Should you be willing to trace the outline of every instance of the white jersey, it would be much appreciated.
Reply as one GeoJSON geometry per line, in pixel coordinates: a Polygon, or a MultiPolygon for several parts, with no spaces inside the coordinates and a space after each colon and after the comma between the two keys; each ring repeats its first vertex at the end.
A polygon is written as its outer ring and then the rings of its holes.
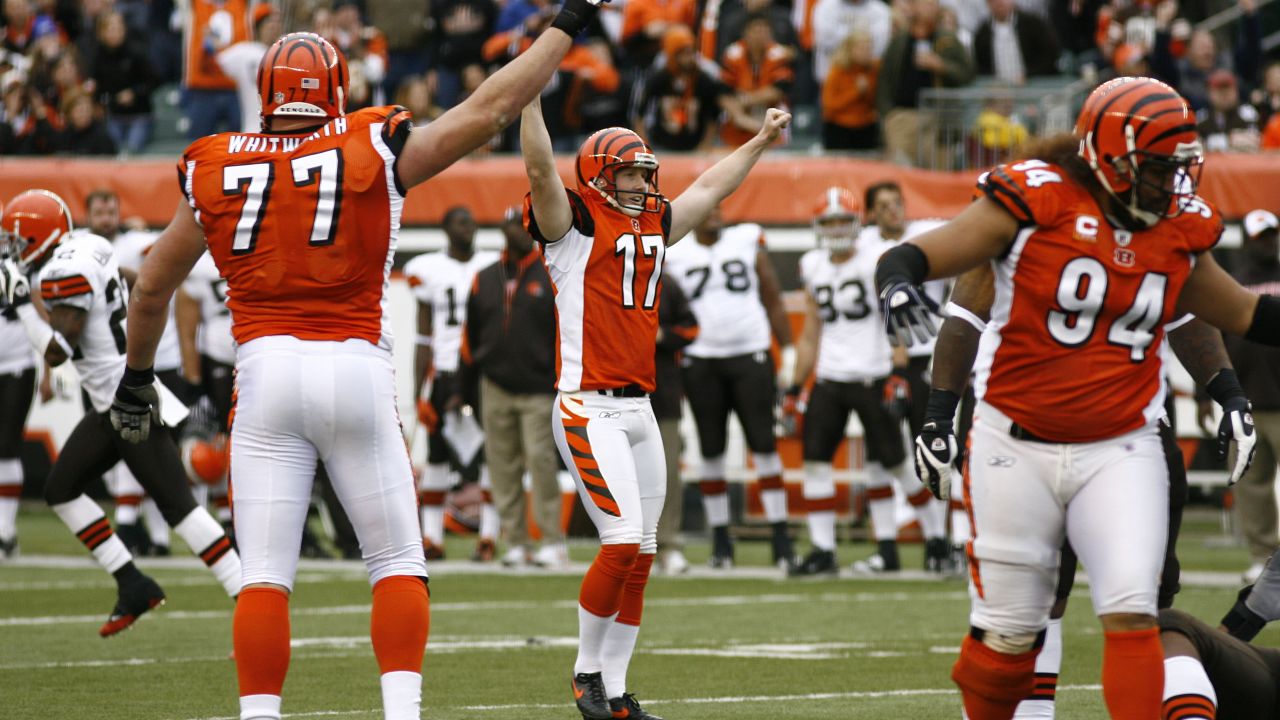
{"type": "Polygon", "coordinates": [[[683,352],[691,357],[720,358],[750,354],[770,349],[771,332],[766,309],[761,301],[756,261],[764,239],[762,227],[754,224],[742,224],[725,228],[712,246],[702,245],[693,236],[669,248],[665,257],[667,275],[678,281],[689,301],[700,327],[698,337],[683,352]]]}
{"type": "Polygon", "coordinates": [[[20,373],[35,366],[37,359],[36,355],[27,338],[23,325],[11,311],[2,311],[0,315],[0,375],[20,373]]]}
{"type": "Polygon", "coordinates": [[[211,255],[206,251],[199,259],[182,285],[183,290],[198,302],[200,310],[200,324],[197,335],[197,349],[200,354],[227,365],[235,365],[236,346],[232,333],[232,317],[226,305],[227,282],[220,275],[211,255]]]}
{"type": "MultiPolygon", "coordinates": [[[[905,241],[943,225],[946,221],[938,219],[924,219],[907,223],[903,236],[898,240],[889,242],[894,244],[905,241]]],[[[944,279],[927,281],[924,285],[924,293],[936,302],[939,308],[943,308],[948,288],[948,281],[944,279]]],[[[909,357],[932,357],[937,337],[933,336],[923,343],[915,342],[907,350],[909,357]]],[[[869,242],[878,242],[883,240],[878,226],[868,226],[863,229],[859,237],[860,241],[865,239],[869,242]]],[[[941,323],[941,318],[934,320],[937,325],[941,323]]]]}
{"type": "Polygon", "coordinates": [[[430,304],[432,311],[433,363],[437,372],[454,372],[458,369],[462,338],[462,331],[466,318],[466,303],[476,272],[499,260],[499,255],[491,251],[476,251],[468,261],[459,261],[449,256],[445,250],[417,256],[405,264],[404,271],[415,298],[421,303],[430,304]]]}
{"type": "Polygon", "coordinates": [[[892,247],[891,243],[859,239],[852,258],[840,263],[832,262],[829,251],[821,248],[808,251],[800,260],[800,274],[805,289],[815,301],[821,328],[816,374],[817,379],[846,382],[874,380],[888,376],[892,369],[892,353],[884,327],[875,291],[874,277],[876,264],[883,252],[892,247]]]}
{"type": "MultiPolygon", "coordinates": [[[[139,272],[145,256],[159,235],[148,231],[126,231],[116,236],[113,245],[115,256],[119,267],[135,273],[139,272]]],[[[175,302],[171,299],[169,307],[169,316],[155,354],[155,367],[156,371],[180,370],[182,364],[180,344],[176,324],[175,302]]]]}

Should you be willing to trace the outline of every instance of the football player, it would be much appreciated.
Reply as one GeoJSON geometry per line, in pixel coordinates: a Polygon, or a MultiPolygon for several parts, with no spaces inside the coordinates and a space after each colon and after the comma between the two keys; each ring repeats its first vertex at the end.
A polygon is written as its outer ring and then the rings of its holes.
{"type": "Polygon", "coordinates": [[[767,251],[762,227],[751,223],[725,227],[718,208],[694,230],[694,242],[675,245],[666,257],[667,273],[681,284],[702,329],[696,339],[682,351],[683,385],[694,390],[687,395],[698,432],[702,463],[700,481],[707,521],[712,530],[713,550],[709,561],[713,567],[731,567],[734,549],[729,533],[729,508],[725,463],[727,424],[732,411],[743,427],[767,520],[772,528],[773,564],[792,565],[792,547],[787,525],[788,511],[782,464],[776,448],[774,417],[779,377],[783,388],[790,385],[796,357],[779,283],[767,251]],[[782,361],[776,372],[769,352],[773,338],[780,344],[782,361]]]}
{"type": "MultiPolygon", "coordinates": [[[[860,220],[855,196],[847,189],[832,186],[821,195],[815,209],[814,226],[818,246],[801,257],[800,272],[806,295],[806,319],[798,349],[795,378],[804,381],[813,372],[817,378],[805,407],[802,437],[804,464],[804,494],[812,551],[790,571],[795,576],[837,573],[835,525],[838,508],[831,465],[851,413],[856,413],[864,429],[869,477],[868,504],[877,543],[877,552],[854,566],[860,572],[899,571],[893,482],[896,477],[916,512],[925,536],[928,558],[946,557],[944,510],[905,467],[906,454],[900,426],[883,403],[886,384],[895,367],[906,368],[905,352],[891,350],[872,289],[875,263],[892,244],[874,237],[859,238],[860,220]]],[[[788,406],[794,407],[802,388],[798,383],[787,388],[788,406]]]]}
{"type": "Polygon", "coordinates": [[[371,633],[387,720],[416,719],[420,716],[422,664],[429,626],[426,569],[412,473],[398,417],[385,296],[407,190],[436,175],[501,131],[550,79],[575,38],[597,14],[593,0],[565,0],[551,26],[522,55],[493,74],[464,101],[422,128],[413,128],[409,112],[400,107],[372,107],[346,114],[349,79],[345,58],[325,39],[310,33],[286,34],[269,48],[258,73],[265,133],[218,133],[193,142],[178,165],[183,201],[145,262],[131,302],[129,362],[113,403],[112,422],[126,439],[146,441],[158,404],[149,380],[169,298],[207,248],[225,280],[237,346],[236,409],[232,429],[231,479],[237,540],[244,557],[244,583],[233,624],[242,720],[278,719],[290,651],[289,603],[317,460],[322,460],[356,532],[373,587],[371,633]]]}
{"type": "MultiPolygon", "coordinates": [[[[1150,78],[1123,77],[1101,85],[1085,101],[1073,136],[1061,139],[1066,152],[1000,166],[979,178],[980,197],[955,219],[884,254],[877,269],[877,286],[894,339],[907,344],[934,334],[929,305],[917,288],[923,280],[954,276],[990,261],[997,294],[978,366],[976,409],[963,491],[973,520],[970,626],[952,673],[971,720],[1007,720],[1033,688],[1035,660],[1048,622],[1061,543],[1068,538],[1090,576],[1093,603],[1104,630],[1103,697],[1113,718],[1144,720],[1159,715],[1164,668],[1156,619],[1157,587],[1168,531],[1168,474],[1157,427],[1165,396],[1158,351],[1166,322],[1185,313],[1263,344],[1280,344],[1280,300],[1245,291],[1218,266],[1209,251],[1221,235],[1222,222],[1212,205],[1195,194],[1204,157],[1190,108],[1173,88],[1150,78]]],[[[1248,404],[1242,393],[1230,391],[1225,403],[1231,436],[1239,440],[1253,435],[1248,404]]]]}
{"type": "MultiPolygon", "coordinates": [[[[467,298],[476,273],[499,259],[496,252],[475,250],[474,243],[477,225],[468,207],[456,206],[446,211],[442,224],[449,243],[444,250],[418,255],[405,264],[404,271],[411,289],[418,303],[414,374],[419,420],[427,431],[428,455],[418,486],[424,547],[427,560],[444,559],[444,526],[445,500],[451,485],[451,463],[462,472],[476,469],[474,464],[483,462],[482,457],[468,463],[460,462],[443,435],[443,421],[450,399],[456,397],[475,397],[478,393],[462,388],[458,371],[463,329],[466,319],[467,298]]],[[[492,557],[497,531],[489,490],[485,487],[481,518],[491,520],[481,528],[477,557],[492,557]]],[[[487,474],[480,468],[481,477],[487,474]]]]}
{"type": "Polygon", "coordinates": [[[587,720],[614,718],[658,719],[644,710],[627,690],[626,673],[638,636],[645,588],[656,550],[656,528],[665,498],[665,463],[659,427],[647,395],[655,388],[655,358],[661,278],[667,246],[691,231],[741,183],[760,156],[790,122],[790,114],[770,108],[759,134],[706,171],[681,196],[670,202],[658,191],[658,159],[634,131],[611,127],[590,135],[577,153],[575,188],[566,190],[557,172],[551,141],[536,100],[523,110],[520,142],[532,190],[526,204],[528,231],[544,246],[544,258],[556,290],[559,372],[553,430],[561,456],[573,475],[584,507],[600,533],[601,549],[584,578],[578,600],[579,648],[571,685],[578,709],[587,720]]]}
{"type": "MultiPolygon", "coordinates": [[[[19,318],[29,342],[51,367],[72,360],[92,406],[67,438],[45,484],[45,499],[57,515],[116,580],[118,592],[115,608],[98,633],[106,638],[132,625],[137,618],[166,599],[159,585],[138,570],[123,542],[115,535],[100,506],[83,492],[89,483],[122,460],[161,510],[165,522],[197,553],[233,598],[240,592],[240,560],[217,522],[193,499],[175,443],[169,432],[157,432],[142,446],[124,442],[111,430],[108,415],[113,388],[124,371],[128,291],[108,240],[90,233],[73,234],[70,213],[60,197],[44,190],[30,190],[12,199],[1,222],[10,244],[10,258],[0,266],[0,301],[19,318]],[[42,318],[33,301],[28,274],[33,275],[44,306],[48,309],[48,321],[42,318]]],[[[158,419],[172,428],[186,417],[186,408],[162,385],[153,383],[151,391],[168,398],[166,413],[158,419]]]]}
{"type": "MultiPolygon", "coordinates": [[[[16,520],[24,479],[23,469],[20,457],[26,420],[33,400],[36,383],[36,354],[26,340],[22,324],[14,311],[7,308],[0,312],[0,561],[14,557],[18,553],[16,520]]],[[[2,230],[0,230],[0,249],[6,245],[2,230]]],[[[0,206],[0,219],[4,212],[0,206]]]]}

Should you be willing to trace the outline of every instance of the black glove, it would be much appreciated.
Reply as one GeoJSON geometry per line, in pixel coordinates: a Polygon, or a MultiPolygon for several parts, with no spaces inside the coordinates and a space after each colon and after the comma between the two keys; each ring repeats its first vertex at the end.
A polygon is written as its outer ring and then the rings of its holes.
{"type": "Polygon", "coordinates": [[[19,267],[9,258],[0,263],[0,308],[13,311],[22,306],[31,303],[31,294],[29,280],[19,267]]]}
{"type": "Polygon", "coordinates": [[[1251,406],[1233,369],[1222,369],[1207,385],[1208,392],[1222,408],[1223,414],[1218,428],[1216,455],[1221,460],[1228,459],[1231,444],[1235,444],[1234,462],[1230,468],[1229,485],[1233,485],[1245,474],[1253,459],[1257,437],[1251,412],[1251,406]]]}
{"type": "Polygon", "coordinates": [[[937,328],[932,317],[939,314],[939,305],[918,287],[906,281],[897,281],[886,285],[880,295],[881,307],[890,343],[895,346],[902,345],[909,347],[915,342],[924,343],[937,334],[937,328]]]}
{"type": "Polygon", "coordinates": [[[926,420],[915,440],[915,464],[918,477],[936,498],[946,501],[950,496],[952,473],[959,468],[962,458],[953,426],[953,417],[960,398],[950,391],[934,389],[930,393],[926,420]]]}
{"type": "Polygon", "coordinates": [[[154,384],[155,380],[153,367],[139,372],[126,366],[124,375],[117,388],[109,413],[112,426],[125,441],[136,444],[143,442],[149,437],[152,424],[160,426],[160,398],[154,384]]]}
{"type": "Polygon", "coordinates": [[[575,39],[588,25],[597,14],[599,6],[609,0],[565,0],[561,6],[558,13],[551,23],[551,27],[559,29],[575,39]]]}
{"type": "Polygon", "coordinates": [[[1220,623],[1230,635],[1245,642],[1249,642],[1264,628],[1267,623],[1266,619],[1259,616],[1247,606],[1246,601],[1253,589],[1254,585],[1250,585],[1239,591],[1237,602],[1223,618],[1220,623]]]}

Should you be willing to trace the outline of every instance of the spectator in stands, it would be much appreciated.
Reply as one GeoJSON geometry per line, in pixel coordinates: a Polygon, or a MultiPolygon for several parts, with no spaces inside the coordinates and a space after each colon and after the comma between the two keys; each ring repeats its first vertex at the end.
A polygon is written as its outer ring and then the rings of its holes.
{"type": "Polygon", "coordinates": [[[1105,4],[1105,0],[1069,0],[1051,3],[1049,19],[1063,45],[1063,50],[1067,53],[1070,67],[1079,68],[1085,65],[1096,67],[1100,64],[1094,37],[1099,9],[1105,4]]]}
{"type": "Polygon", "coordinates": [[[150,138],[152,126],[152,95],[154,80],[148,56],[144,48],[127,40],[125,19],[121,13],[112,11],[100,15],[97,30],[98,41],[97,52],[90,62],[97,93],[108,112],[107,128],[115,144],[125,152],[136,154],[142,151],[150,138]]]}
{"type": "Polygon", "coordinates": [[[1146,54],[1138,44],[1124,43],[1117,48],[1113,54],[1111,63],[1116,76],[1143,77],[1151,75],[1150,67],[1146,54]]]}
{"type": "Polygon", "coordinates": [[[1251,103],[1259,112],[1265,126],[1273,116],[1280,112],[1280,62],[1272,62],[1265,67],[1261,86],[1255,90],[1251,97],[1251,103]]]}
{"type": "Polygon", "coordinates": [[[826,80],[832,57],[839,46],[853,29],[862,29],[869,33],[872,40],[872,53],[877,60],[881,59],[889,43],[893,30],[890,7],[881,0],[818,0],[813,10],[814,52],[814,75],[820,83],[826,80]]]}
{"type": "Polygon", "coordinates": [[[384,96],[391,97],[397,94],[401,84],[406,78],[423,75],[429,68],[429,52],[430,42],[428,26],[430,3],[423,0],[366,0],[365,7],[369,24],[384,33],[387,53],[387,67],[383,85],[384,96]]]}
{"type": "Polygon", "coordinates": [[[589,36],[580,44],[594,57],[594,61],[579,68],[574,78],[575,86],[568,104],[571,112],[581,117],[572,118],[579,134],[585,136],[604,128],[626,125],[635,84],[623,82],[615,60],[617,56],[614,46],[603,36],[589,36]],[[618,83],[610,89],[603,89],[612,84],[612,77],[617,77],[618,83]]]}
{"type": "Polygon", "coordinates": [[[660,51],[662,39],[669,27],[678,24],[693,28],[696,18],[695,3],[691,0],[628,0],[623,9],[623,21],[620,38],[628,66],[642,69],[650,67],[660,51]]]}
{"type": "Polygon", "coordinates": [[[348,111],[364,107],[384,105],[386,96],[382,91],[382,84],[387,72],[388,53],[386,38],[378,28],[365,24],[356,0],[337,0],[333,9],[333,20],[334,34],[330,39],[344,54],[348,61],[349,70],[363,80],[365,90],[361,96],[355,95],[354,88],[348,103],[348,111]]]}
{"type": "Polygon", "coordinates": [[[424,123],[437,119],[445,110],[434,103],[434,75],[416,75],[405,78],[401,83],[395,97],[394,103],[409,109],[416,123],[424,123]]]}
{"type": "Polygon", "coordinates": [[[1271,151],[1280,150],[1280,113],[1273,113],[1270,119],[1265,126],[1262,136],[1260,146],[1262,150],[1271,151]]]}
{"type": "Polygon", "coordinates": [[[671,576],[687,571],[688,563],[682,552],[683,545],[680,533],[682,528],[684,484],[680,469],[683,442],[679,427],[682,414],[683,384],[679,365],[680,351],[695,340],[699,330],[698,321],[679,282],[667,277],[662,283],[659,308],[659,322],[655,356],[655,391],[650,394],[650,404],[657,420],[665,458],[667,494],[659,520],[657,532],[658,555],[657,560],[662,571],[671,576]]]}
{"type": "Polygon", "coordinates": [[[36,15],[31,0],[4,0],[3,9],[5,24],[5,30],[3,45],[5,49],[21,54],[25,54],[34,40],[33,33],[36,20],[36,15]]]}
{"type": "Polygon", "coordinates": [[[549,12],[553,6],[550,0],[508,0],[499,15],[495,28],[495,32],[508,32],[525,23],[530,17],[549,12]]]}
{"type": "Polygon", "coordinates": [[[883,57],[877,84],[877,105],[888,159],[894,163],[930,167],[938,160],[936,119],[919,111],[920,90],[931,87],[955,87],[969,84],[974,77],[973,62],[954,34],[937,28],[938,0],[910,0],[905,28],[896,30],[883,57]]]}
{"type": "Polygon", "coordinates": [[[80,91],[96,92],[95,84],[86,78],[83,72],[80,57],[74,48],[68,48],[48,62],[42,59],[33,65],[29,84],[40,92],[49,108],[57,108],[61,106],[63,98],[69,93],[80,91]]]}
{"type": "Polygon", "coordinates": [[[800,46],[790,10],[769,0],[722,0],[718,3],[708,2],[700,20],[701,44],[714,48],[714,55],[703,55],[715,62],[722,58],[729,45],[742,39],[748,19],[755,16],[763,16],[768,18],[776,42],[794,50],[800,46]]]}
{"type": "Polygon", "coordinates": [[[58,135],[56,146],[58,153],[72,155],[114,155],[117,151],[117,147],[100,116],[102,110],[91,94],[81,91],[76,91],[66,95],[63,100],[61,111],[65,125],[58,135]]]}
{"type": "Polygon", "coordinates": [[[826,82],[823,86],[821,107],[823,120],[822,137],[823,147],[830,150],[871,150],[878,146],[877,111],[875,101],[880,61],[874,58],[871,35],[864,30],[855,30],[848,35],[833,55],[826,82]]]}
{"type": "Polygon", "coordinates": [[[748,19],[744,28],[742,39],[730,45],[725,51],[722,63],[722,80],[734,93],[742,112],[728,116],[721,129],[721,139],[728,146],[737,147],[754,137],[758,133],[768,108],[788,106],[794,75],[792,65],[794,50],[775,41],[770,20],[766,15],[756,15],[748,19]]]}
{"type": "Polygon", "coordinates": [[[183,110],[188,123],[188,136],[191,140],[222,130],[236,130],[242,123],[235,82],[222,71],[216,60],[217,53],[225,47],[249,38],[249,14],[247,0],[191,0],[185,25],[184,104],[183,110]]]}
{"type": "Polygon", "coordinates": [[[1014,0],[987,0],[991,15],[979,27],[974,37],[973,50],[978,75],[992,76],[1009,85],[1022,85],[1027,78],[1056,75],[1060,50],[1056,36],[1045,20],[1038,16],[1017,9],[1014,0]]]}
{"type": "Polygon", "coordinates": [[[491,34],[497,18],[498,9],[494,0],[441,0],[432,4],[432,14],[436,34],[434,40],[436,51],[435,71],[437,75],[437,102],[447,109],[460,101],[460,95],[463,91],[463,71],[469,65],[482,63],[482,47],[491,34]]]}
{"type": "Polygon", "coordinates": [[[663,39],[664,62],[652,71],[644,81],[635,108],[634,129],[657,150],[692,151],[706,151],[713,144],[718,117],[723,112],[741,111],[740,104],[731,100],[733,93],[702,65],[695,51],[695,40],[692,31],[683,25],[675,25],[667,29],[663,39]]]}
{"type": "Polygon", "coordinates": [[[57,131],[60,126],[56,116],[47,105],[40,93],[16,77],[8,76],[5,81],[3,92],[3,105],[0,109],[0,155],[39,155],[52,154],[56,148],[57,131]]]}
{"type": "Polygon", "coordinates": [[[1242,13],[1237,23],[1237,33],[1234,51],[1230,53],[1221,52],[1213,34],[1202,29],[1192,32],[1187,43],[1185,55],[1179,59],[1174,57],[1173,38],[1169,30],[1163,27],[1163,22],[1158,22],[1155,42],[1150,59],[1153,74],[1178,89],[1194,110],[1201,110],[1209,105],[1209,77],[1218,69],[1231,70],[1250,87],[1256,80],[1262,63],[1261,24],[1257,10],[1257,0],[1239,0],[1239,7],[1242,13]]]}
{"type": "Polygon", "coordinates": [[[1241,103],[1236,78],[1229,70],[1219,69],[1209,77],[1209,107],[1197,112],[1197,129],[1208,152],[1256,152],[1260,146],[1260,118],[1257,110],[1247,103],[1241,103]]]}
{"type": "Polygon", "coordinates": [[[241,132],[254,133],[261,131],[261,102],[257,82],[258,69],[267,49],[282,33],[282,24],[279,12],[269,3],[258,3],[252,10],[253,28],[253,39],[231,44],[217,53],[216,60],[223,73],[235,83],[241,115],[241,132]]]}

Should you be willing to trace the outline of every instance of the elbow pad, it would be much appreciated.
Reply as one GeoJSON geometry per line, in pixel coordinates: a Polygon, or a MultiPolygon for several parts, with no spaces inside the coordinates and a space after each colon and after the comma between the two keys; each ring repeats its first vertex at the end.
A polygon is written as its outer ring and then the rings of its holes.
{"type": "Polygon", "coordinates": [[[929,273],[929,262],[923,251],[917,246],[911,243],[902,243],[884,253],[878,261],[875,276],[877,295],[887,287],[897,282],[904,282],[917,286],[923,284],[929,273]]]}

